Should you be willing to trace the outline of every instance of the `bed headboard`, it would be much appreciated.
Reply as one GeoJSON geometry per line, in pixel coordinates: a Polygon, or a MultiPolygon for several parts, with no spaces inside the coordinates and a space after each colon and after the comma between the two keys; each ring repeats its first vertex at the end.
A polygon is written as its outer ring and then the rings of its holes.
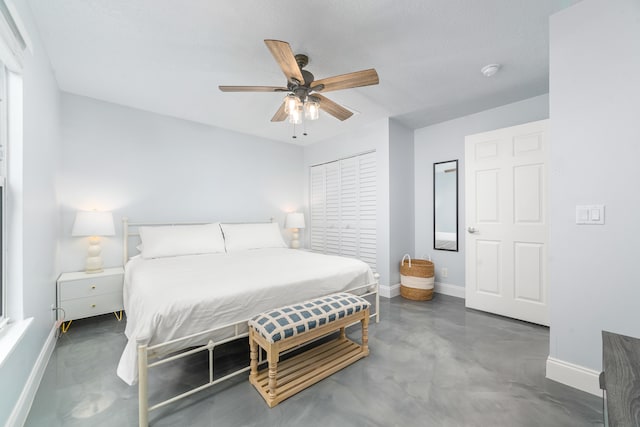
{"type": "MultiPolygon", "coordinates": [[[[138,228],[142,226],[166,226],[189,225],[200,225],[209,224],[217,221],[189,222],[170,222],[166,223],[158,222],[129,222],[127,217],[122,217],[123,229],[123,266],[127,263],[130,258],[129,255],[129,249],[131,244],[134,249],[140,242],[140,236],[138,228]]],[[[225,224],[236,224],[259,223],[261,222],[268,223],[274,222],[275,219],[272,217],[267,221],[241,222],[222,222],[225,224]]]]}

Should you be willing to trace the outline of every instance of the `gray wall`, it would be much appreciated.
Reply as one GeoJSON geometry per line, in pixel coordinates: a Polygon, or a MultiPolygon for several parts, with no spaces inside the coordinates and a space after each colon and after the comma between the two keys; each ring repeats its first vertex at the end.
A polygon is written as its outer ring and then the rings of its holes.
{"type": "Polygon", "coordinates": [[[0,425],[4,425],[15,405],[47,337],[53,326],[51,305],[55,300],[55,281],[58,275],[57,260],[60,223],[59,205],[56,193],[56,185],[60,165],[59,90],[39,35],[26,2],[13,2],[33,44],[32,52],[25,52],[23,79],[23,140],[22,149],[9,154],[9,200],[8,227],[9,249],[8,264],[11,269],[8,284],[9,315],[15,320],[33,318],[30,327],[0,368],[0,381],[2,389],[0,401],[0,425]]]}
{"type": "Polygon", "coordinates": [[[414,216],[414,163],[413,159],[414,151],[414,132],[392,118],[389,122],[389,214],[390,239],[389,243],[390,285],[400,283],[399,263],[405,253],[413,255],[415,243],[414,216]]]}
{"type": "Polygon", "coordinates": [[[601,366],[601,329],[640,337],[638,306],[640,299],[640,271],[637,267],[638,250],[636,238],[640,236],[640,224],[638,213],[640,202],[638,159],[640,155],[640,3],[636,0],[585,0],[551,17],[550,81],[551,145],[550,214],[550,316],[551,323],[550,356],[599,371],[601,366]],[[575,207],[579,204],[606,204],[605,226],[575,226],[575,207]]]}
{"type": "MultiPolygon", "coordinates": [[[[308,205],[309,195],[309,167],[315,165],[351,156],[376,149],[377,171],[377,195],[378,199],[377,214],[377,271],[380,275],[380,284],[388,287],[390,274],[389,269],[389,138],[389,120],[385,118],[364,126],[356,132],[349,132],[321,142],[304,147],[304,166],[305,170],[304,181],[305,200],[308,205]]],[[[305,234],[304,238],[308,247],[308,233],[305,234]]],[[[307,205],[306,218],[308,219],[308,207],[307,205]]]]}
{"type": "Polygon", "coordinates": [[[464,258],[465,254],[464,231],[465,227],[464,184],[464,138],[468,135],[548,118],[549,111],[547,94],[536,97],[416,130],[415,135],[415,256],[420,257],[431,255],[436,267],[436,282],[464,286],[465,282],[465,270],[464,258]],[[458,205],[459,219],[459,252],[439,251],[433,250],[433,163],[459,159],[458,167],[459,195],[458,205]],[[448,268],[448,278],[441,278],[441,268],[448,268]]]}
{"type": "Polygon", "coordinates": [[[62,97],[63,170],[60,184],[63,224],[61,267],[63,271],[83,270],[87,247],[87,239],[70,237],[76,210],[95,209],[113,211],[116,224],[116,236],[103,239],[103,258],[106,266],[122,265],[120,217],[127,216],[132,221],[201,221],[205,220],[242,221],[268,220],[272,216],[283,226],[285,213],[303,208],[303,149],[298,146],[251,136],[65,93],[62,97]]]}

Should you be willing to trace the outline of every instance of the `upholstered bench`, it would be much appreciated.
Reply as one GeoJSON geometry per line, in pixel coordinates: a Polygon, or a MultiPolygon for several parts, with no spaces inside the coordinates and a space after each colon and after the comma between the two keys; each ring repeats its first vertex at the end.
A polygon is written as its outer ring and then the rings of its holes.
{"type": "Polygon", "coordinates": [[[343,368],[368,355],[368,338],[369,304],[365,299],[348,293],[339,293],[268,311],[256,316],[249,321],[250,365],[250,381],[260,393],[271,408],[275,405],[343,368]],[[339,330],[338,338],[300,353],[278,365],[280,353],[339,330]],[[360,345],[348,339],[345,334],[345,327],[358,321],[362,324],[362,339],[360,345]],[[266,351],[268,368],[258,372],[258,352],[261,347],[266,351]]]}

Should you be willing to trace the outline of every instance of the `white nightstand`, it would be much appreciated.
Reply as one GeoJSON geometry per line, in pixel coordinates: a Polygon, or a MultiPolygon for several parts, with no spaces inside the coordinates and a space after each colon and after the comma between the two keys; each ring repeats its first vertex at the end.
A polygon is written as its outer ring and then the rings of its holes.
{"type": "MultiPolygon", "coordinates": [[[[56,293],[58,308],[62,308],[65,322],[61,325],[63,334],[68,330],[72,320],[90,317],[113,312],[118,320],[122,320],[123,300],[123,279],[124,271],[122,267],[104,269],[104,272],[89,274],[82,272],[62,273],[58,279],[56,293]]],[[[59,320],[61,315],[59,311],[59,320]]]]}

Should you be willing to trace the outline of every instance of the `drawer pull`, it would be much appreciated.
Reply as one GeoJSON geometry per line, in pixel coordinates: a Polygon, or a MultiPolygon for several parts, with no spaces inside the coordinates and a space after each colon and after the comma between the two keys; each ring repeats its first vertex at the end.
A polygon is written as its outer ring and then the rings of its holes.
{"type": "Polygon", "coordinates": [[[95,290],[96,288],[95,284],[94,286],[93,284],[91,287],[92,290],[95,290]]]}
{"type": "Polygon", "coordinates": [[[96,304],[91,304],[91,307],[94,308],[96,307],[96,304]]]}

